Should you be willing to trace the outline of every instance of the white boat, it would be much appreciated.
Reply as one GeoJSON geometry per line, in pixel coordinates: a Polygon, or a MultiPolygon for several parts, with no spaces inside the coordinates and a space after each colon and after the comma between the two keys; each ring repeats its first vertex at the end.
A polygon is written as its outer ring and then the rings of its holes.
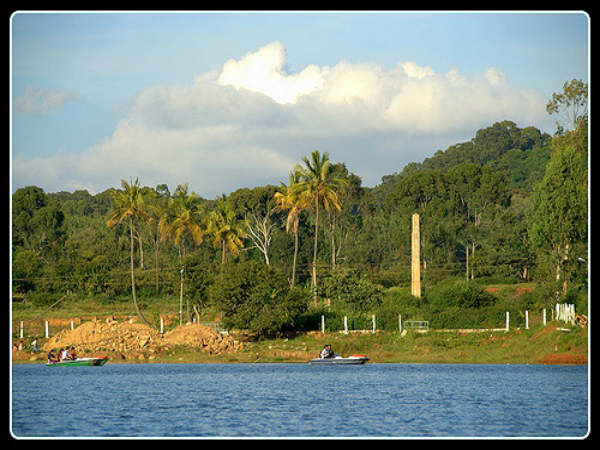
{"type": "Polygon", "coordinates": [[[370,359],[365,355],[359,354],[355,354],[347,357],[343,357],[339,355],[329,358],[319,358],[311,359],[309,362],[310,365],[314,365],[318,364],[325,365],[337,364],[348,365],[358,365],[363,364],[370,359]]]}

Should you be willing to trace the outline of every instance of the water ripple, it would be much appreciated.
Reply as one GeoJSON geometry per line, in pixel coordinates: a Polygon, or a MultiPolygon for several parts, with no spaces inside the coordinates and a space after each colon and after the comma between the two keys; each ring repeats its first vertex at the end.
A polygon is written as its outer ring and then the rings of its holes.
{"type": "Polygon", "coordinates": [[[588,370],[581,366],[427,365],[377,364],[354,367],[319,367],[300,364],[108,364],[100,368],[75,367],[49,371],[46,367],[35,365],[15,365],[12,371],[11,430],[16,437],[338,437],[434,437],[445,436],[468,437],[583,437],[588,431],[588,370]],[[569,403],[553,392],[558,382],[568,391],[569,403]]]}

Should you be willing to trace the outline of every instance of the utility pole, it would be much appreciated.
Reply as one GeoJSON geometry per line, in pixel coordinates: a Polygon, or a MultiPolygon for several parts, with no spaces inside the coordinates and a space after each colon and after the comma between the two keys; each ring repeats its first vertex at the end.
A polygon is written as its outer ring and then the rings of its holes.
{"type": "Polygon", "coordinates": [[[183,280],[185,267],[180,268],[180,294],[179,315],[179,324],[182,325],[182,312],[183,292],[183,280]]]}
{"type": "Polygon", "coordinates": [[[416,212],[412,217],[412,240],[411,263],[411,293],[414,297],[421,298],[420,273],[420,243],[419,216],[416,212]]]}

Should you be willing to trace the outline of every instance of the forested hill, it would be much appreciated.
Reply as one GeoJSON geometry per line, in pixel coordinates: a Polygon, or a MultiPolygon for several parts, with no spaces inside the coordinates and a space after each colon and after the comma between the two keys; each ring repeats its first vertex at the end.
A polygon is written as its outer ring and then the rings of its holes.
{"type": "MultiPolygon", "coordinates": [[[[398,173],[382,176],[382,183],[372,188],[361,188],[371,194],[372,198],[382,201],[395,187],[401,179],[417,171],[425,169],[433,169],[445,172],[457,165],[465,163],[472,163],[489,166],[493,170],[502,172],[505,176],[510,189],[531,193],[534,185],[542,179],[546,165],[550,158],[550,150],[551,136],[532,126],[520,128],[512,121],[495,122],[492,126],[477,131],[475,137],[469,141],[452,145],[445,150],[437,150],[434,155],[421,162],[410,162],[398,173]]],[[[93,212],[103,215],[107,214],[111,204],[108,190],[93,196],[86,191],[48,193],[49,197],[58,200],[62,205],[64,211],[73,215],[89,215],[93,212]]],[[[159,185],[156,190],[167,189],[166,185],[159,185]]]]}
{"type": "Polygon", "coordinates": [[[425,159],[422,163],[414,162],[407,164],[401,172],[383,176],[381,184],[373,188],[371,193],[374,197],[381,198],[393,190],[394,186],[403,178],[419,170],[428,169],[433,169],[445,172],[457,165],[465,163],[472,163],[489,166],[493,170],[500,171],[506,175],[509,188],[526,192],[531,192],[535,183],[539,182],[543,177],[546,165],[550,158],[550,145],[552,137],[532,126],[520,128],[512,121],[495,122],[492,126],[477,131],[475,137],[469,141],[452,145],[445,150],[437,150],[433,156],[425,159]]]}
{"type": "MultiPolygon", "coordinates": [[[[586,111],[572,118],[570,130],[559,127],[553,137],[533,127],[518,128],[514,122],[502,121],[477,131],[471,141],[454,144],[421,162],[408,163],[399,173],[382,176],[382,183],[372,188],[362,186],[360,177],[348,171],[344,162],[316,149],[300,159],[287,184],[245,187],[214,199],[204,199],[187,189],[189,180],[182,180],[172,193],[167,185],[147,186],[144,180],[122,180],[121,186],[93,195],[86,191],[48,193],[36,186],[21,187],[12,196],[12,292],[47,306],[66,294],[113,299],[133,297],[135,303],[136,282],[142,299],[173,295],[181,298],[185,270],[185,302],[231,312],[247,326],[248,317],[259,320],[264,311],[279,311],[283,303],[293,309],[285,313],[270,314],[267,321],[294,316],[316,295],[338,302],[340,314],[345,307],[371,314],[384,306],[385,289],[400,289],[409,305],[414,299],[407,290],[411,281],[412,215],[419,214],[420,251],[423,297],[432,308],[424,317],[463,316],[452,292],[442,301],[436,297],[435,288],[458,279],[463,284],[534,282],[544,286],[535,299],[529,298],[527,307],[545,308],[560,297],[584,312],[587,308],[588,258],[588,123],[586,111]],[[232,303],[233,293],[245,293],[232,303]]],[[[585,104],[587,87],[565,84],[568,96],[585,104]]],[[[472,302],[470,291],[458,296],[472,302]]],[[[403,306],[392,299],[394,309],[403,306]]]]}

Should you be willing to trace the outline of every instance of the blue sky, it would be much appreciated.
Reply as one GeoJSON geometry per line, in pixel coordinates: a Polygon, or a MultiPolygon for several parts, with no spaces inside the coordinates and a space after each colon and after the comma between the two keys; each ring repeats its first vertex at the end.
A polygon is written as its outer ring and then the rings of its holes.
{"type": "Polygon", "coordinates": [[[447,146],[472,138],[477,130],[500,120],[512,120],[522,127],[533,125],[553,134],[555,121],[545,113],[545,102],[569,80],[576,78],[588,81],[588,16],[581,12],[526,13],[306,12],[35,13],[16,12],[11,18],[12,190],[34,184],[48,191],[87,189],[93,193],[119,186],[120,180],[138,177],[146,185],[189,183],[198,194],[208,198],[240,188],[284,181],[290,168],[314,148],[329,152],[332,160],[343,162],[369,186],[377,185],[383,175],[401,171],[408,162],[419,162],[447,146]]]}

